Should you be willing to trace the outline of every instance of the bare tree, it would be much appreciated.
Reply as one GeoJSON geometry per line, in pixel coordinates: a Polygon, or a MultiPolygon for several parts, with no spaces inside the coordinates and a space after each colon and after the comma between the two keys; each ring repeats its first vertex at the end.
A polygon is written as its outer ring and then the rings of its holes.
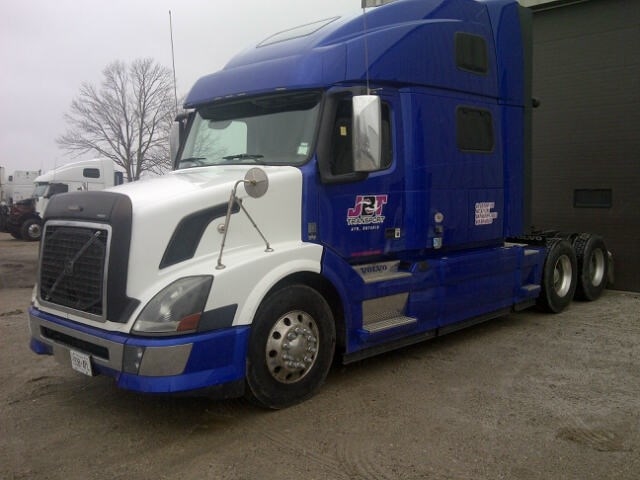
{"type": "Polygon", "coordinates": [[[79,95],[72,101],[70,110],[64,117],[69,126],[68,131],[56,140],[58,145],[65,150],[79,154],[93,152],[110,159],[125,170],[129,181],[137,180],[143,172],[161,173],[169,168],[171,164],[168,141],[172,121],[175,114],[171,70],[156,63],[151,59],[136,59],[128,67],[124,62],[117,61],[110,64],[103,71],[103,79],[99,89],[85,81],[81,86],[79,95]]]}

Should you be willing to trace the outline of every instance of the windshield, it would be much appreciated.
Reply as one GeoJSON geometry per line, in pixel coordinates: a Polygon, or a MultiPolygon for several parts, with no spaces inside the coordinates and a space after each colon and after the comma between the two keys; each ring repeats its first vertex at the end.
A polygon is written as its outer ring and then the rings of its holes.
{"type": "Polygon", "coordinates": [[[321,94],[317,92],[299,92],[295,93],[279,94],[207,106],[197,110],[177,166],[178,170],[200,166],[238,164],[300,165],[307,161],[311,153],[318,117],[321,94]]]}
{"type": "Polygon", "coordinates": [[[37,183],[34,190],[33,195],[33,197],[38,197],[36,198],[43,197],[46,192],[49,185],[49,183],[37,183]]]}

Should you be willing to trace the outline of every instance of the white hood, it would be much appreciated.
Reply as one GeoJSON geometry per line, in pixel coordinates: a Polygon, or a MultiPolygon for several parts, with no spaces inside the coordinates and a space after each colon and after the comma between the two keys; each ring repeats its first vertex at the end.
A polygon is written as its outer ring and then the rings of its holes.
{"type": "MultiPolygon", "coordinates": [[[[187,274],[197,274],[199,269],[210,271],[214,269],[222,238],[219,228],[224,222],[224,214],[210,223],[202,235],[195,255],[188,260],[165,268],[159,267],[168,244],[184,218],[196,212],[214,207],[224,206],[225,213],[233,186],[243,178],[252,165],[196,168],[172,172],[163,176],[119,186],[109,190],[129,196],[132,204],[132,233],[127,290],[129,294],[137,298],[153,284],[165,276],[183,276],[187,274]]],[[[301,208],[302,174],[296,167],[261,167],[266,172],[269,179],[269,189],[263,197],[256,199],[249,197],[242,184],[237,187],[237,194],[270,243],[297,241],[301,240],[301,208]]],[[[232,215],[224,252],[233,253],[265,244],[242,212],[232,215]]]]}

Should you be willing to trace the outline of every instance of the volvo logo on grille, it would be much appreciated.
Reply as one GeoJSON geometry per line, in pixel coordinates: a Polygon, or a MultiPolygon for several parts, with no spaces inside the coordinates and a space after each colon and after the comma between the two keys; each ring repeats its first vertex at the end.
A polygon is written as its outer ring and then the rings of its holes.
{"type": "Polygon", "coordinates": [[[73,259],[67,259],[64,263],[64,273],[68,276],[69,276],[73,275],[74,271],[74,265],[75,263],[73,259]]]}

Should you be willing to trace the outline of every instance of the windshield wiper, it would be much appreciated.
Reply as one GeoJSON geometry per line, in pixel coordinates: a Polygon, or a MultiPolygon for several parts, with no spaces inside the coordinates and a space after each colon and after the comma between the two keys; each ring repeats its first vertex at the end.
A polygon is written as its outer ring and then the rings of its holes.
{"type": "Polygon", "coordinates": [[[262,162],[257,161],[265,156],[260,154],[255,154],[243,153],[242,154],[238,154],[230,155],[222,157],[224,160],[252,160],[256,163],[264,163],[262,162]]]}
{"type": "Polygon", "coordinates": [[[203,161],[208,159],[205,157],[186,157],[188,158],[183,158],[178,161],[178,166],[180,167],[183,163],[187,163],[190,162],[194,164],[186,168],[189,168],[198,166],[202,166],[207,165],[203,161]]]}

